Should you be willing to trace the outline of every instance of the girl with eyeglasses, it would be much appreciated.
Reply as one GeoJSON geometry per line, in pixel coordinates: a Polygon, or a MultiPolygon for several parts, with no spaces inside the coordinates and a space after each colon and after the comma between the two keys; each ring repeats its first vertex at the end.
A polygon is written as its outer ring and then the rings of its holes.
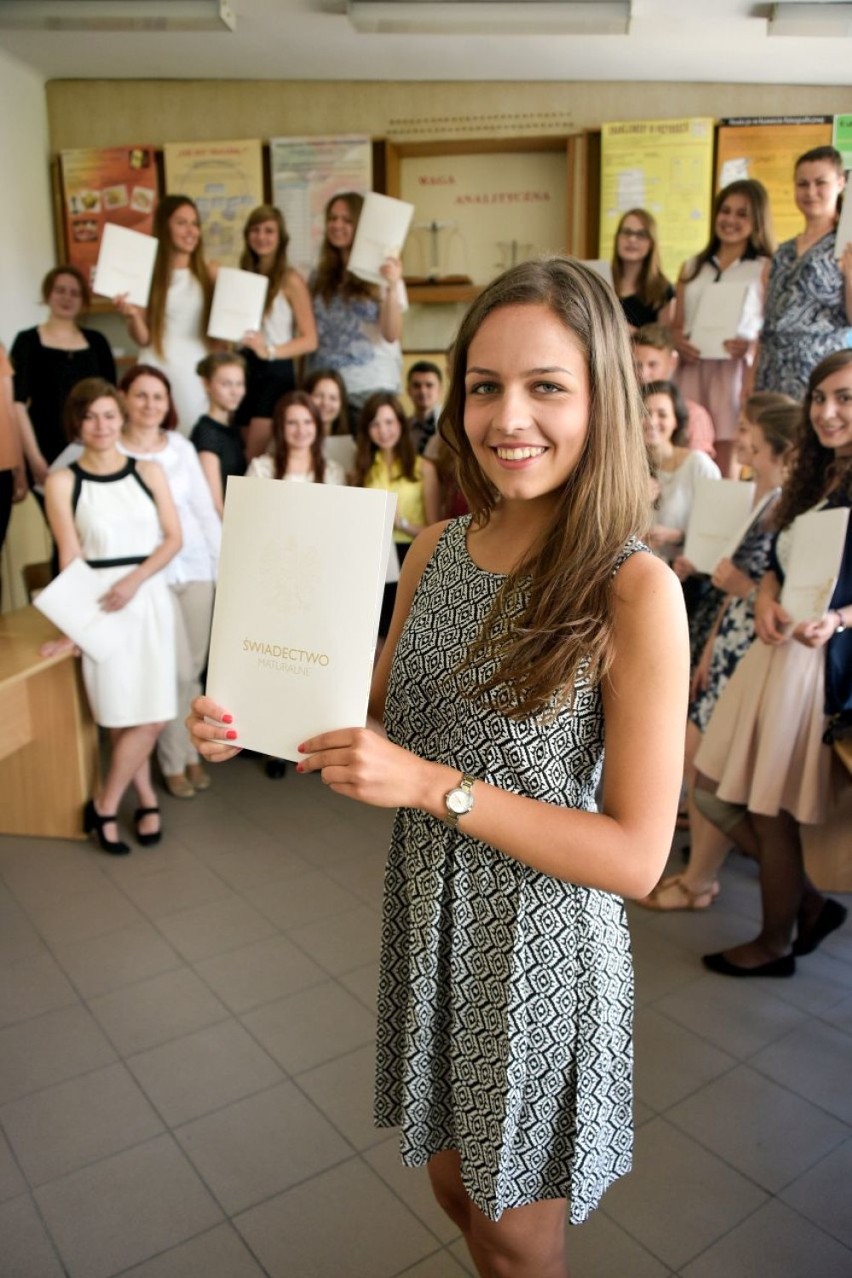
{"type": "Polygon", "coordinates": [[[674,289],[661,268],[656,220],[644,209],[630,209],[621,216],[615,235],[612,262],[613,287],[619,299],[631,332],[647,324],[654,323],[670,324],[673,316],[674,289]]]}

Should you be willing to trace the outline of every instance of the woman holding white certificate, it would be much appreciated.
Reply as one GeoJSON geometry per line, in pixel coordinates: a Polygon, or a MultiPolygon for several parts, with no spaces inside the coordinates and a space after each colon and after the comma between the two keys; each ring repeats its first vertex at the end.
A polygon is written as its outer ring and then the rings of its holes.
{"type": "Polygon", "coordinates": [[[347,268],[363,203],[363,195],[347,192],[335,196],[326,206],[326,231],[318,264],[309,281],[318,333],[318,347],[308,361],[309,369],[336,369],[346,384],[353,424],[368,396],[380,390],[399,395],[402,385],[402,357],[400,344],[403,312],[408,307],[400,259],[390,255],[381,266],[382,284],[379,288],[354,276],[347,268]]]}
{"type": "Polygon", "coordinates": [[[141,347],[137,362],[159,368],[168,379],[179,428],[186,436],[207,407],[206,394],[195,368],[208,352],[207,325],[218,266],[205,261],[198,208],[188,196],[168,195],[160,200],[155,213],[154,230],[158,245],[148,307],[143,309],[130,303],[126,296],[117,297],[114,304],[126,321],[129,335],[141,347]]]}
{"type": "MultiPolygon", "coordinates": [[[[376,667],[370,710],[388,732],[346,726],[302,743],[301,772],[319,772],[333,791],[373,805],[398,809],[386,878],[376,1097],[376,1124],[402,1127],[402,1161],[428,1168],[436,1198],[465,1238],[478,1272],[516,1278],[567,1276],[565,1221],[582,1222],[631,1162],[631,964],[623,904],[616,894],[645,895],[668,856],[680,782],[687,665],[686,629],[677,581],[638,541],[649,516],[641,411],[626,329],[613,291],[578,262],[556,258],[517,266],[486,287],[465,318],[454,346],[452,380],[441,428],[458,454],[461,478],[473,515],[425,529],[405,559],[390,636],[376,667]],[[605,730],[607,755],[602,812],[595,809],[605,730]]],[[[209,759],[228,758],[240,739],[224,708],[200,697],[188,723],[209,759]]]]}
{"type": "Polygon", "coordinates": [[[735,478],[734,444],[747,363],[753,358],[762,322],[762,278],[775,247],[767,192],[760,182],[746,178],[731,183],[718,194],[714,202],[711,237],[704,250],[682,267],[677,287],[673,332],[680,359],[676,380],[684,397],[702,405],[711,415],[715,428],[715,453],[723,476],[735,478]],[[707,317],[709,306],[724,299],[734,306],[730,330],[722,344],[727,358],[709,357],[699,349],[698,320],[707,317]],[[713,289],[720,284],[733,286],[715,294],[713,289]]]}
{"type": "Polygon", "coordinates": [[[240,269],[267,276],[269,283],[260,331],[246,333],[240,346],[247,363],[247,391],[236,417],[237,425],[247,426],[246,455],[250,459],[266,452],[271,436],[273,410],[278,399],[296,387],[294,361],[316,350],[317,335],[311,299],[304,279],[287,261],[288,233],[280,209],[264,204],[254,209],[246,221],[243,232],[245,247],[240,262],[240,269]]]}
{"type": "Polygon", "coordinates": [[[723,975],[789,977],[796,971],[796,956],[810,954],[846,917],[845,907],[815,890],[804,872],[800,825],[822,823],[828,809],[831,751],[825,739],[826,721],[852,713],[852,523],[849,527],[836,586],[824,614],[795,625],[781,603],[781,588],[790,559],[797,518],[810,511],[828,511],[852,506],[852,349],[825,358],[811,373],[793,467],[773,520],[777,532],[770,564],[758,587],[755,617],[756,640],[738,666],[716,706],[695,759],[698,775],[694,799],[708,820],[759,861],[763,915],[761,931],[755,939],[703,959],[707,968],[723,975]]]}
{"type": "Polygon", "coordinates": [[[85,832],[95,834],[103,851],[117,856],[131,850],[119,837],[117,811],[125,791],[132,783],[140,800],[134,816],[137,843],[148,846],[161,840],[160,814],[150,777],[150,757],[164,722],[175,717],[177,707],[173,608],[163,570],[181,548],[180,524],[164,473],[152,463],[130,459],[118,449],[124,415],[116,389],[100,377],[78,382],[69,395],[65,412],[69,435],[82,445],[82,455],[68,467],[50,473],[45,484],[46,509],[62,569],[81,556],[103,577],[102,609],[120,613],[128,620],[116,653],[98,662],[83,656],[83,675],[94,720],[110,731],[112,749],[107,774],[97,795],[84,806],[85,832]]]}
{"type": "Polygon", "coordinates": [[[802,400],[812,368],[827,355],[848,346],[852,337],[852,243],[837,244],[840,203],[845,186],[844,159],[834,147],[822,146],[804,153],[796,162],[794,180],[795,201],[804,219],[804,227],[798,236],[780,246],[767,273],[765,319],[756,366],[755,388],[778,391],[802,400]]]}

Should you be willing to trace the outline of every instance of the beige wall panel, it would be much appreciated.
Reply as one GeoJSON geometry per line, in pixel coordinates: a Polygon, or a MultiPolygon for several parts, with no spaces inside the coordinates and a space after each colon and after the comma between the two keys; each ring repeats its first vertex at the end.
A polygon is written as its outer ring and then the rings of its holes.
{"type": "Polygon", "coordinates": [[[375,82],[163,81],[55,80],[47,84],[51,149],[119,145],[133,137],[158,144],[171,140],[191,141],[225,137],[268,137],[290,134],[329,134],[345,130],[401,140],[565,134],[597,127],[604,121],[681,116],[832,114],[850,110],[849,86],[806,86],[592,82],[524,84],[515,83],[375,82]]]}

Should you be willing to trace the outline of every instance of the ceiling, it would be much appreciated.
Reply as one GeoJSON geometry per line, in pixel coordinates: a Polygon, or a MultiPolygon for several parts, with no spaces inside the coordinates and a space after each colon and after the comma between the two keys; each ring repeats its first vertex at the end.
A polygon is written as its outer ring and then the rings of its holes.
{"type": "Polygon", "coordinates": [[[230,0],[238,20],[235,33],[114,34],[0,31],[0,48],[48,78],[124,79],[131,78],[411,81],[669,81],[852,85],[852,40],[839,38],[769,38],[765,32],[769,5],[746,0],[634,0],[630,34],[621,36],[500,36],[500,5],[494,4],[494,36],[358,35],[346,18],[344,0],[230,0]]]}

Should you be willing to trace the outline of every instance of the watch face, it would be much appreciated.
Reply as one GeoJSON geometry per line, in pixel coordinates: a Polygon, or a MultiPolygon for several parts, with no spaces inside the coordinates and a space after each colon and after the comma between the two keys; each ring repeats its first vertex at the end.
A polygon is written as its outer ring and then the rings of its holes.
{"type": "Polygon", "coordinates": [[[450,791],[446,797],[446,803],[448,808],[454,813],[460,815],[464,814],[470,810],[472,806],[472,797],[460,788],[457,788],[450,791]]]}

